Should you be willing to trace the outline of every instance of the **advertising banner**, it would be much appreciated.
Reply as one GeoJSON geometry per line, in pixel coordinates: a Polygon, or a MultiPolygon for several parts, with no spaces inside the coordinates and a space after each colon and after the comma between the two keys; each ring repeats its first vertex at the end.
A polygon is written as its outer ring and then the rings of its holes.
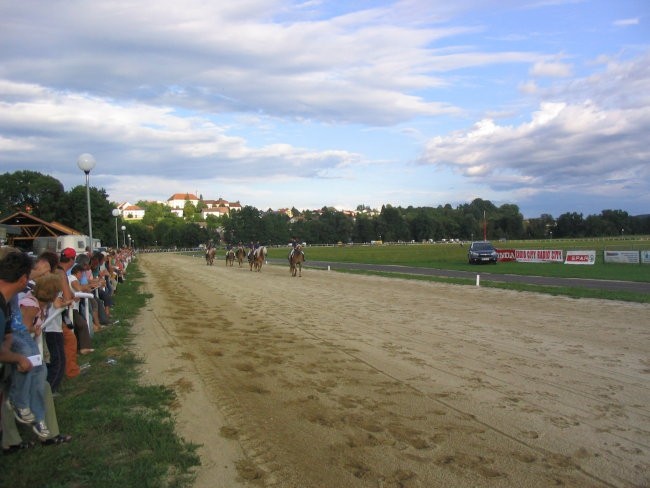
{"type": "Polygon", "coordinates": [[[596,250],[581,250],[579,251],[567,251],[566,259],[565,264],[590,265],[594,265],[596,260],[596,250]]]}
{"type": "Polygon", "coordinates": [[[650,264],[650,250],[642,250],[641,252],[640,250],[641,256],[641,263],[646,264],[650,264]]]}
{"type": "Polygon", "coordinates": [[[563,250],[527,250],[515,250],[515,257],[516,261],[521,262],[541,263],[544,262],[563,262],[563,250]]]}
{"type": "Polygon", "coordinates": [[[640,262],[639,255],[639,251],[620,251],[604,250],[604,263],[616,263],[639,264],[640,262]]]}
{"type": "Polygon", "coordinates": [[[500,262],[511,261],[515,261],[516,259],[515,254],[515,250],[513,249],[496,249],[496,251],[498,255],[498,261],[500,262]]]}

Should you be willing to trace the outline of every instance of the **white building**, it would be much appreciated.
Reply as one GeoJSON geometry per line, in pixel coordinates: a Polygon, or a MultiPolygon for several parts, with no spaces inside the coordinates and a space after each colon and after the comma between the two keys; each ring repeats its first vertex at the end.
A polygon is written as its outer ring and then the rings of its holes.
{"type": "Polygon", "coordinates": [[[144,216],[146,210],[136,205],[134,205],[128,202],[125,202],[118,205],[117,208],[120,212],[120,216],[125,220],[141,220],[144,216]]]}
{"type": "MultiPolygon", "coordinates": [[[[187,201],[191,202],[195,206],[199,203],[199,199],[196,195],[188,193],[176,193],[169,198],[166,203],[170,208],[175,209],[183,209],[187,201]]],[[[178,214],[174,212],[172,213],[178,214]]],[[[182,211],[181,214],[182,217],[182,211]]]]}

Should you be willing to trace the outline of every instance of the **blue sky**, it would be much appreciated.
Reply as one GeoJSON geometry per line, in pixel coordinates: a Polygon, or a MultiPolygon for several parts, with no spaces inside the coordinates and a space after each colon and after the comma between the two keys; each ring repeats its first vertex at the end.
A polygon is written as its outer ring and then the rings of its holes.
{"type": "Polygon", "coordinates": [[[290,207],[355,209],[358,205],[455,206],[479,198],[518,205],[525,217],[578,211],[586,215],[619,208],[633,215],[650,213],[650,3],[645,0],[471,0],[343,1],[241,0],[237,2],[173,1],[41,1],[0,2],[0,173],[26,169],[53,175],[69,189],[86,181],[75,163],[81,153],[91,153],[98,162],[91,174],[91,185],[104,188],[112,201],[165,200],[175,193],[192,192],[209,199],[223,198],[262,209],[290,207]]]}

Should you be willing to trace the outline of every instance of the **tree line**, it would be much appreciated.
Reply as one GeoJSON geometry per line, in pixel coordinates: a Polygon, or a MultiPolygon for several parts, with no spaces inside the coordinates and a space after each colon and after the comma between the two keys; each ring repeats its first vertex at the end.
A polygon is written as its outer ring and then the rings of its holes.
{"type": "MultiPolygon", "coordinates": [[[[145,217],[139,221],[115,219],[111,212],[118,204],[111,202],[105,190],[91,187],[90,196],[94,237],[99,238],[106,246],[121,245],[128,234],[137,247],[194,247],[201,243],[233,244],[257,241],[267,245],[284,245],[293,237],[312,244],[361,243],[380,240],[385,242],[440,241],[444,239],[481,240],[485,232],[489,239],[540,239],[645,235],[650,234],[650,215],[630,216],[625,210],[603,210],[600,214],[584,216],[576,212],[565,213],[556,218],[549,214],[525,220],[516,204],[495,205],[488,200],[477,199],[454,208],[449,204],[433,207],[406,207],[386,205],[376,212],[365,205],[358,205],[355,216],[330,207],[302,211],[292,208],[291,216],[268,209],[264,211],[248,205],[227,216],[202,218],[201,211],[206,205],[201,201],[196,206],[187,201],[181,217],[174,215],[166,204],[140,201],[136,204],[145,209],[145,217]],[[121,232],[122,224],[128,229],[121,232]]],[[[51,176],[31,171],[4,173],[0,179],[0,215],[4,217],[16,211],[26,211],[48,222],[56,221],[84,233],[88,230],[86,190],[84,185],[79,185],[66,192],[62,184],[51,176]]]]}

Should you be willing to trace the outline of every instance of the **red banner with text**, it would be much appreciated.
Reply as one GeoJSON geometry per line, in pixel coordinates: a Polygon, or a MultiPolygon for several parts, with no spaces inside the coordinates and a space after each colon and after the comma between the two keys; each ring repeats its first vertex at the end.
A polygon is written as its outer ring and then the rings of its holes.
{"type": "Polygon", "coordinates": [[[526,249],[522,250],[515,250],[515,259],[519,262],[541,263],[550,262],[563,262],[564,260],[563,250],[531,249],[526,249]]]}

